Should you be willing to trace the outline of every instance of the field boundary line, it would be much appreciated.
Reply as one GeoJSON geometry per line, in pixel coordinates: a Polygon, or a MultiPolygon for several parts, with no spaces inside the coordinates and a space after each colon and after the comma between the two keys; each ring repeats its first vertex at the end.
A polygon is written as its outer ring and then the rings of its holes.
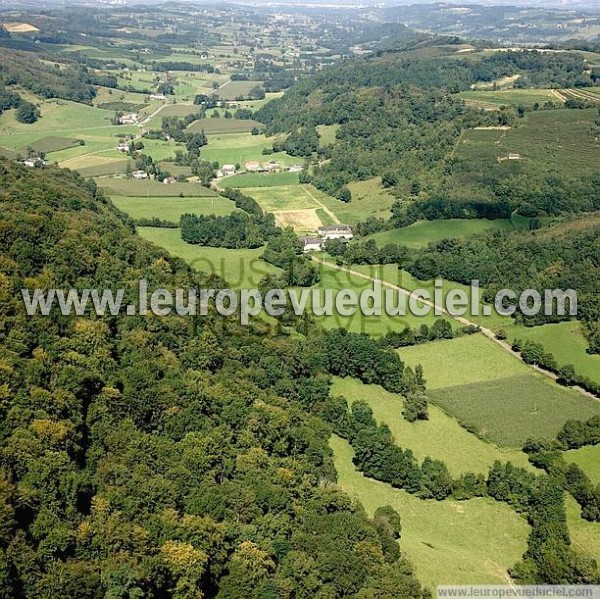
{"type": "Polygon", "coordinates": [[[310,198],[316,202],[319,206],[321,208],[331,217],[335,224],[341,224],[341,223],[337,216],[324,204],[318,199],[312,193],[305,185],[301,185],[302,189],[308,194],[310,198]]]}

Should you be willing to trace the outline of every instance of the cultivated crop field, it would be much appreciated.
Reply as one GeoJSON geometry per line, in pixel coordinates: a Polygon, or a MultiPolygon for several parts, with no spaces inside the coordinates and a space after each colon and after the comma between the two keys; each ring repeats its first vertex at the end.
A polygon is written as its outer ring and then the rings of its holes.
{"type": "Polygon", "coordinates": [[[279,274],[279,269],[261,260],[260,256],[264,253],[264,248],[250,249],[232,249],[205,247],[186,243],[180,238],[180,229],[172,229],[148,227],[138,227],[138,233],[144,238],[167,250],[171,254],[184,260],[196,270],[221,277],[232,288],[256,288],[262,278],[269,274],[279,274]]]}
{"type": "Polygon", "coordinates": [[[524,519],[505,504],[484,498],[478,498],[462,502],[447,500],[439,502],[434,500],[425,501],[387,484],[369,479],[357,472],[352,462],[353,450],[345,440],[332,435],[329,443],[333,450],[339,486],[347,493],[361,502],[371,517],[379,506],[390,505],[402,516],[402,534],[400,546],[415,567],[415,573],[421,582],[432,590],[439,584],[505,584],[509,581],[507,570],[519,560],[525,550],[529,527],[524,519]]]}
{"type": "Polygon", "coordinates": [[[230,200],[219,196],[189,198],[191,197],[153,197],[149,199],[142,197],[118,196],[114,195],[110,197],[114,204],[121,210],[125,212],[135,219],[152,218],[157,218],[171,222],[179,223],[182,214],[189,214],[208,215],[213,214],[221,216],[227,215],[236,210],[234,203],[230,200]]]}
{"type": "Polygon", "coordinates": [[[266,212],[275,212],[283,210],[317,209],[321,206],[313,199],[303,186],[295,185],[281,185],[283,186],[261,187],[248,187],[244,189],[245,193],[253,197],[261,206],[266,212]]]}
{"type": "Polygon", "coordinates": [[[274,153],[269,155],[262,155],[263,149],[272,147],[273,143],[277,138],[267,138],[263,135],[252,136],[248,133],[227,133],[223,134],[209,134],[208,139],[208,144],[202,148],[202,159],[212,162],[217,161],[220,165],[227,164],[239,164],[243,167],[246,161],[254,160],[261,162],[274,160],[282,165],[297,164],[299,159],[288,156],[285,152],[274,153]]]}
{"type": "Polygon", "coordinates": [[[584,396],[573,390],[561,387],[544,376],[535,372],[482,335],[472,335],[451,340],[425,344],[403,349],[401,355],[408,365],[422,364],[426,373],[428,393],[432,400],[461,421],[475,427],[483,437],[504,447],[520,447],[527,438],[554,438],[568,418],[583,420],[600,413],[600,402],[584,396]]]}
{"type": "Polygon", "coordinates": [[[216,93],[221,99],[228,100],[235,100],[240,97],[244,98],[248,96],[250,91],[254,88],[263,84],[259,81],[229,81],[221,86],[216,93]]]}
{"type": "MultiPolygon", "coordinates": [[[[468,471],[487,475],[495,459],[504,462],[509,461],[518,466],[531,469],[527,456],[522,451],[501,449],[493,444],[482,440],[462,428],[457,420],[435,405],[429,404],[429,420],[410,423],[403,418],[403,399],[401,395],[390,393],[376,385],[367,385],[355,379],[334,377],[330,395],[342,395],[351,403],[359,400],[366,401],[372,409],[378,423],[384,423],[388,425],[398,446],[412,450],[419,462],[428,456],[444,461],[453,477],[457,477],[468,471]]],[[[425,371],[426,379],[429,374],[425,371]]]]}
{"type": "Polygon", "coordinates": [[[512,230],[513,226],[509,219],[488,220],[484,219],[454,219],[451,220],[420,221],[403,228],[380,232],[371,236],[380,246],[390,243],[394,243],[412,248],[419,248],[426,247],[429,243],[448,238],[464,238],[481,233],[490,229],[512,230]]]}
{"type": "MultiPolygon", "coordinates": [[[[598,113],[596,109],[576,110],[565,110],[530,112],[520,121],[519,126],[508,130],[471,130],[466,132],[458,146],[455,155],[456,159],[472,165],[471,172],[475,173],[482,167],[492,167],[492,172],[507,174],[516,169],[526,172],[531,168],[544,171],[555,170],[562,175],[568,176],[572,174],[573,164],[577,165],[577,172],[581,174],[590,174],[600,169],[600,143],[594,124],[598,117],[598,113]],[[521,154],[520,160],[498,162],[498,158],[506,157],[510,152],[521,154]]],[[[461,178],[455,177],[455,184],[467,181],[470,174],[466,173],[461,178]]]]}
{"type": "Polygon", "coordinates": [[[461,92],[459,96],[464,99],[466,104],[480,108],[496,109],[500,106],[532,106],[536,103],[542,105],[549,101],[559,104],[564,103],[560,96],[550,89],[510,89],[508,90],[473,90],[461,92]]]}
{"type": "Polygon", "coordinates": [[[196,183],[178,183],[166,184],[152,180],[139,180],[120,178],[103,178],[95,180],[98,185],[105,188],[111,193],[123,196],[152,198],[150,197],[169,197],[178,196],[181,194],[185,197],[213,197],[218,195],[215,191],[196,183]]]}

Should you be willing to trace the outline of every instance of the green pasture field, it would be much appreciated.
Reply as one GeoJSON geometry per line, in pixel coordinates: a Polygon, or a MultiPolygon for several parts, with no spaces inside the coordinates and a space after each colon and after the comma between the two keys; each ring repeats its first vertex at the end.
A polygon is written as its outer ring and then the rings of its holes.
{"type": "Polygon", "coordinates": [[[193,198],[188,197],[182,198],[177,196],[171,197],[150,198],[112,195],[111,198],[114,204],[121,210],[127,213],[134,219],[151,218],[158,218],[172,222],[178,223],[182,214],[215,215],[223,216],[237,210],[233,202],[220,196],[193,198]]]}
{"type": "Polygon", "coordinates": [[[423,364],[430,399],[461,421],[474,426],[481,436],[503,447],[520,447],[527,438],[554,438],[567,419],[585,419],[600,413],[600,402],[584,396],[573,390],[562,387],[536,372],[503,350],[492,341],[481,335],[472,335],[450,340],[424,344],[403,349],[400,354],[408,365],[423,364]]]}
{"type": "Polygon", "coordinates": [[[594,485],[600,484],[600,445],[592,445],[573,450],[564,451],[564,458],[567,463],[575,463],[586,473],[594,485]]]}
{"type": "Polygon", "coordinates": [[[217,161],[220,165],[227,164],[239,164],[242,168],[246,162],[252,160],[261,162],[275,160],[281,165],[287,165],[303,163],[296,158],[289,156],[284,152],[274,153],[267,155],[262,154],[263,149],[271,148],[276,138],[266,138],[263,134],[255,136],[247,133],[240,133],[210,134],[208,138],[208,144],[201,149],[201,159],[212,162],[217,161]]]}
{"type": "Polygon", "coordinates": [[[107,189],[110,193],[118,195],[134,197],[169,197],[178,196],[181,194],[185,197],[212,197],[217,196],[216,192],[197,183],[180,183],[166,184],[152,180],[139,180],[120,178],[104,178],[95,180],[98,185],[107,189]]]}
{"type": "Polygon", "coordinates": [[[321,147],[329,145],[334,144],[336,140],[336,133],[339,128],[339,125],[320,125],[316,127],[320,138],[319,143],[321,147]]]}
{"type": "Polygon", "coordinates": [[[581,509],[575,500],[570,494],[566,493],[565,497],[567,517],[567,523],[573,548],[581,552],[588,554],[600,564],[600,523],[587,521],[581,518],[581,509]]]}
{"type": "MultiPolygon", "coordinates": [[[[40,110],[41,116],[37,122],[32,124],[19,123],[14,116],[15,110],[6,111],[0,117],[0,138],[8,134],[12,135],[11,143],[0,143],[9,147],[21,147],[35,140],[47,136],[44,134],[59,132],[74,132],[102,128],[119,129],[124,127],[111,125],[111,120],[114,116],[114,111],[103,110],[92,106],[64,100],[53,99],[41,102],[40,110]]],[[[82,137],[78,134],[68,135],[64,137],[82,137]]]]}
{"type": "MultiPolygon", "coordinates": [[[[390,331],[401,331],[407,326],[415,328],[423,324],[430,326],[439,318],[432,314],[421,317],[415,316],[409,313],[405,316],[388,316],[384,310],[382,316],[364,316],[359,309],[353,316],[341,316],[335,309],[331,316],[324,315],[316,318],[325,329],[345,328],[353,332],[365,333],[377,337],[383,336],[390,331]]],[[[321,299],[326,290],[338,291],[344,289],[352,289],[359,295],[364,289],[373,289],[373,284],[369,281],[355,275],[329,267],[318,264],[320,280],[313,288],[321,290],[321,299]]],[[[449,321],[453,327],[457,326],[456,321],[449,321]]]]}
{"type": "Polygon", "coordinates": [[[352,194],[352,201],[348,203],[343,202],[317,189],[311,185],[306,186],[314,196],[335,214],[341,223],[352,225],[365,220],[370,216],[380,217],[386,219],[390,217],[390,209],[395,200],[395,198],[382,189],[380,177],[363,181],[350,183],[348,186],[352,194]]]}
{"type": "Polygon", "coordinates": [[[444,461],[453,477],[457,477],[466,472],[473,472],[487,475],[494,461],[510,462],[521,467],[531,469],[527,456],[522,451],[502,449],[466,431],[456,420],[434,404],[429,404],[429,420],[410,423],[401,416],[404,408],[402,396],[388,392],[376,385],[366,385],[355,379],[334,377],[330,394],[343,396],[351,403],[359,400],[366,401],[371,408],[378,423],[384,423],[388,425],[398,445],[411,450],[420,462],[427,456],[444,461]]]}
{"type": "Polygon", "coordinates": [[[255,126],[260,129],[264,128],[263,124],[253,120],[249,119],[248,120],[231,118],[230,119],[222,118],[205,118],[192,122],[187,130],[190,132],[198,132],[203,131],[207,135],[235,133],[250,133],[255,126]]]}
{"type": "Polygon", "coordinates": [[[328,212],[323,209],[324,208],[320,208],[316,210],[317,215],[321,221],[323,225],[328,226],[326,225],[331,225],[335,224],[335,222],[328,212]]]}
{"type": "MultiPolygon", "coordinates": [[[[436,289],[434,280],[422,281],[415,278],[406,271],[400,269],[395,265],[351,265],[352,270],[411,291],[422,290],[427,291],[431,297],[431,301],[436,301],[436,289]]],[[[500,315],[489,306],[491,312],[489,316],[483,315],[484,305],[479,301],[479,315],[472,315],[468,309],[465,318],[476,324],[494,329],[511,325],[513,322],[512,318],[500,315]]],[[[441,286],[442,308],[449,292],[456,289],[463,291],[471,301],[471,287],[443,279],[439,279],[443,282],[441,286]]],[[[454,326],[462,326],[456,320],[452,319],[454,326]]]]}
{"type": "Polygon", "coordinates": [[[402,245],[412,248],[422,248],[433,242],[448,238],[466,238],[483,232],[492,229],[513,230],[513,225],[509,219],[488,220],[484,219],[454,219],[449,220],[419,221],[409,226],[373,234],[369,237],[374,239],[380,246],[391,243],[402,245]]]}
{"type": "Polygon", "coordinates": [[[224,178],[219,183],[219,187],[224,188],[228,187],[235,188],[250,188],[288,186],[298,184],[298,173],[281,172],[277,173],[245,173],[224,178]]]}
{"type": "Polygon", "coordinates": [[[236,249],[214,248],[188,244],[181,239],[179,229],[172,229],[145,227],[138,227],[138,233],[144,238],[167,250],[171,254],[184,260],[198,271],[217,275],[227,282],[232,288],[243,289],[256,288],[262,278],[269,274],[278,274],[281,270],[261,260],[260,256],[264,253],[264,248],[250,249],[236,249]]]}
{"type": "Polygon", "coordinates": [[[587,353],[588,344],[581,330],[581,324],[577,321],[567,321],[562,323],[550,324],[537,327],[530,327],[514,324],[506,329],[509,341],[519,338],[523,340],[531,340],[541,343],[545,349],[554,355],[560,366],[572,364],[578,374],[589,378],[600,383],[600,356],[587,353]]]}
{"type": "Polygon", "coordinates": [[[414,567],[417,578],[432,591],[440,584],[506,584],[511,581],[506,571],[518,561],[526,549],[529,529],[525,519],[518,515],[508,505],[485,498],[478,498],[463,502],[451,501],[422,500],[404,491],[365,477],[356,470],[352,462],[353,450],[345,440],[332,435],[329,443],[333,450],[339,486],[352,497],[361,502],[371,518],[378,507],[390,504],[402,517],[402,535],[399,545],[414,567]]]}

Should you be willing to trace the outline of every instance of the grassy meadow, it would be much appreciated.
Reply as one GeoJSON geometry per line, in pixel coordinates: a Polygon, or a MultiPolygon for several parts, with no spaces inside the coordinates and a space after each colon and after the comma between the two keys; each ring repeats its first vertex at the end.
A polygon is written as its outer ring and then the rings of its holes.
{"type": "Polygon", "coordinates": [[[575,463],[586,473],[594,485],[600,484],[600,445],[594,445],[590,446],[585,446],[578,449],[570,450],[564,452],[564,458],[567,463],[575,463]]]}
{"type": "Polygon", "coordinates": [[[387,219],[390,215],[390,209],[395,200],[393,196],[387,193],[381,186],[381,178],[373,178],[365,181],[353,182],[348,185],[352,195],[352,201],[348,203],[343,202],[317,189],[311,185],[305,186],[310,189],[311,194],[335,214],[339,221],[345,224],[353,225],[360,221],[364,221],[369,216],[381,217],[387,219]]]}
{"type": "Polygon", "coordinates": [[[224,188],[228,187],[235,188],[247,188],[270,187],[298,185],[298,173],[283,172],[275,173],[253,173],[249,172],[231,176],[224,178],[219,183],[219,187],[224,188]]]}
{"type": "Polygon", "coordinates": [[[111,198],[114,204],[121,210],[125,212],[135,219],[150,218],[157,218],[168,221],[178,223],[182,214],[189,214],[208,215],[212,214],[223,216],[230,214],[237,209],[232,201],[219,196],[207,197],[153,197],[149,199],[144,197],[120,196],[113,195],[111,198]]]}
{"type": "Polygon", "coordinates": [[[571,364],[575,367],[577,373],[600,383],[600,356],[587,353],[588,344],[582,333],[580,323],[574,320],[553,324],[548,324],[537,327],[530,327],[514,324],[506,329],[509,341],[519,338],[523,340],[531,340],[542,344],[546,350],[553,354],[560,366],[571,364]]]}
{"type": "Polygon", "coordinates": [[[380,246],[390,243],[402,245],[412,248],[422,248],[433,242],[448,238],[464,238],[481,233],[491,229],[512,230],[513,226],[509,219],[488,220],[484,219],[454,219],[451,220],[419,221],[409,226],[373,234],[370,238],[375,239],[380,246]]]}
{"type": "Polygon", "coordinates": [[[478,498],[462,502],[447,500],[439,502],[434,500],[422,500],[402,490],[393,488],[387,484],[366,478],[356,470],[352,462],[353,450],[345,440],[332,435],[329,443],[333,450],[339,486],[348,494],[362,503],[371,517],[379,506],[389,505],[401,515],[403,528],[400,546],[412,563],[419,580],[433,591],[438,584],[505,584],[510,581],[506,570],[517,562],[525,551],[529,527],[525,520],[505,504],[485,498],[478,498]]]}
{"type": "Polygon", "coordinates": [[[184,260],[196,270],[220,276],[233,288],[255,288],[262,278],[268,274],[280,272],[277,268],[259,259],[265,248],[249,249],[230,249],[205,247],[186,243],[180,238],[180,229],[171,229],[148,227],[138,227],[138,233],[144,238],[164,248],[171,254],[184,260]]]}
{"type": "MultiPolygon", "coordinates": [[[[439,318],[431,314],[420,317],[409,313],[405,316],[388,316],[383,309],[382,316],[364,316],[359,309],[353,316],[341,316],[335,309],[331,316],[321,316],[316,318],[326,329],[341,328],[346,328],[350,331],[364,333],[378,337],[385,335],[388,331],[401,331],[407,326],[415,328],[423,324],[430,326],[439,318]]],[[[323,265],[319,265],[320,281],[313,288],[322,290],[321,298],[326,290],[331,290],[335,292],[344,289],[353,289],[358,295],[364,290],[373,289],[373,283],[361,277],[323,265]]],[[[455,321],[450,321],[452,326],[459,326],[455,321]]]]}
{"type": "Polygon", "coordinates": [[[402,349],[401,356],[409,366],[423,365],[430,399],[461,421],[475,428],[481,436],[503,447],[520,447],[528,437],[554,438],[567,419],[585,419],[600,413],[600,402],[584,396],[573,390],[561,387],[543,375],[537,373],[482,335],[472,335],[451,340],[429,343],[402,349]]]}
{"type": "Polygon", "coordinates": [[[398,445],[412,450],[419,462],[427,456],[444,461],[453,477],[457,477],[466,472],[473,472],[487,475],[491,466],[496,459],[502,462],[509,461],[518,466],[531,469],[527,456],[522,451],[502,449],[491,443],[480,439],[460,426],[457,420],[435,405],[429,404],[429,420],[410,423],[402,417],[403,405],[402,396],[388,392],[376,385],[367,385],[355,379],[335,377],[330,394],[343,396],[351,403],[359,400],[366,401],[371,408],[378,423],[384,423],[388,425],[398,445]]]}
{"type": "Polygon", "coordinates": [[[159,197],[171,197],[175,196],[190,197],[206,197],[208,198],[218,196],[216,192],[197,183],[177,183],[165,184],[151,179],[140,180],[121,178],[104,178],[95,180],[98,185],[107,189],[109,193],[122,196],[150,198],[159,197]]]}

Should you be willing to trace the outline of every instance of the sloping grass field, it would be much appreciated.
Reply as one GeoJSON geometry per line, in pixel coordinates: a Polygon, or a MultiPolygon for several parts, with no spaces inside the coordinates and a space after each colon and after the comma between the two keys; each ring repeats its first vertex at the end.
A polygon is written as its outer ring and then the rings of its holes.
{"type": "Polygon", "coordinates": [[[115,196],[110,197],[114,204],[120,209],[135,219],[150,218],[157,218],[168,221],[178,223],[182,214],[215,215],[223,216],[229,214],[237,209],[232,201],[219,196],[190,198],[170,197],[153,197],[149,199],[143,197],[115,196]]]}
{"type": "Polygon", "coordinates": [[[231,118],[232,119],[220,118],[205,118],[192,122],[187,130],[191,132],[198,132],[203,131],[207,135],[216,134],[239,133],[246,133],[250,134],[251,130],[256,127],[262,130],[265,126],[257,121],[249,119],[248,120],[231,118]]]}
{"type": "Polygon", "coordinates": [[[490,229],[512,230],[513,226],[509,219],[488,220],[484,219],[454,219],[451,220],[419,221],[409,226],[373,234],[371,237],[381,246],[390,243],[394,243],[413,248],[419,248],[426,247],[429,243],[448,238],[464,238],[481,233],[490,229]]]}
{"type": "Polygon", "coordinates": [[[571,364],[575,367],[577,373],[600,383],[600,356],[587,353],[588,344],[581,331],[581,324],[577,321],[569,321],[561,323],[549,324],[537,327],[526,327],[514,324],[507,328],[508,339],[512,342],[516,338],[538,342],[544,346],[545,350],[552,353],[560,366],[571,364]]]}
{"type": "Polygon", "coordinates": [[[564,454],[564,459],[569,463],[575,463],[587,474],[594,485],[600,484],[600,445],[594,445],[592,446],[585,446],[578,449],[565,451],[564,454]]]}
{"type": "Polygon", "coordinates": [[[219,187],[224,188],[228,187],[235,188],[247,188],[268,187],[298,185],[298,173],[282,172],[277,173],[244,173],[227,177],[220,181],[219,187]]]}
{"type": "Polygon", "coordinates": [[[216,196],[220,197],[214,190],[207,188],[197,183],[178,183],[166,184],[153,180],[139,180],[120,178],[103,178],[96,180],[97,184],[106,189],[111,193],[122,196],[139,197],[151,198],[152,197],[169,197],[178,196],[181,194],[185,197],[212,197],[216,196]]]}
{"type": "Polygon", "coordinates": [[[390,208],[396,199],[381,188],[381,178],[373,178],[365,181],[353,182],[348,185],[352,195],[352,201],[348,203],[343,202],[317,189],[311,185],[307,185],[313,195],[335,214],[341,223],[352,225],[364,220],[370,216],[380,217],[386,219],[390,217],[390,208]]]}
{"type": "Polygon", "coordinates": [[[405,552],[413,565],[418,579],[433,591],[438,584],[506,584],[511,581],[506,571],[520,559],[525,550],[529,527],[525,520],[505,504],[484,498],[478,498],[462,502],[447,500],[439,502],[434,500],[422,500],[402,490],[396,489],[387,484],[369,479],[357,472],[352,462],[353,450],[345,440],[332,435],[329,443],[333,450],[339,486],[347,493],[361,502],[371,517],[379,506],[389,505],[399,513],[402,519],[401,550],[405,552]]]}
{"type": "Polygon", "coordinates": [[[179,229],[171,229],[147,227],[138,227],[138,233],[146,239],[164,248],[173,255],[182,258],[196,270],[219,276],[233,288],[253,288],[257,287],[261,279],[268,274],[277,274],[281,270],[259,259],[265,248],[235,250],[222,248],[214,248],[188,244],[181,239],[179,229]]]}
{"type": "Polygon", "coordinates": [[[403,349],[401,354],[407,365],[423,364],[430,399],[463,422],[477,429],[481,436],[503,447],[520,447],[527,438],[554,438],[568,418],[584,420],[600,413],[600,402],[584,396],[573,390],[561,387],[544,376],[539,374],[503,350],[492,341],[481,335],[472,335],[451,340],[425,344],[403,349]]]}
{"type": "Polygon", "coordinates": [[[401,395],[390,393],[376,385],[366,385],[355,379],[334,377],[331,391],[331,395],[342,395],[351,403],[359,400],[366,401],[372,409],[377,421],[388,425],[398,445],[412,450],[419,462],[428,456],[444,461],[453,477],[468,472],[480,473],[486,475],[495,460],[503,462],[509,461],[518,466],[531,469],[527,456],[522,451],[502,449],[473,435],[460,426],[457,420],[446,413],[436,405],[429,404],[429,420],[410,423],[403,418],[403,399],[401,395]]]}

